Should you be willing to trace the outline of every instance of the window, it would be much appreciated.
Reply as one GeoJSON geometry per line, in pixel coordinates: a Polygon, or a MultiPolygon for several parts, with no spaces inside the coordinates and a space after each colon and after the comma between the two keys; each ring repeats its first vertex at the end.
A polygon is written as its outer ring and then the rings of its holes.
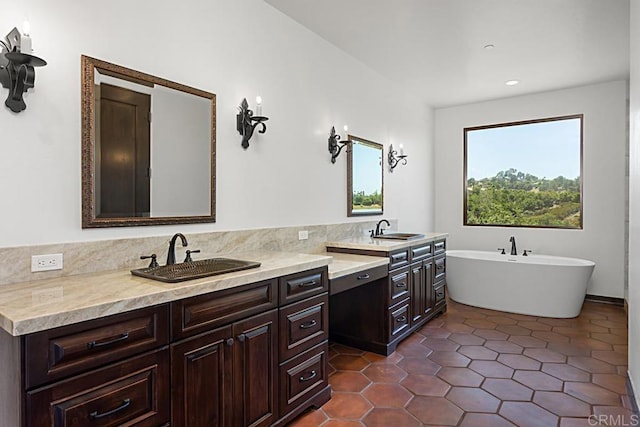
{"type": "Polygon", "coordinates": [[[582,229],[582,141],[583,115],[574,115],[528,121],[464,128],[464,226],[505,226],[582,229]]]}

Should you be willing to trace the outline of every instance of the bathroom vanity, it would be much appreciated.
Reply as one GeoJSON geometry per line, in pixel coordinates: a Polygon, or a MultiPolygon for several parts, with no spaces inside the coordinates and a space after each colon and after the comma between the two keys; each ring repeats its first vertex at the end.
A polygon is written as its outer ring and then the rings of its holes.
{"type": "Polygon", "coordinates": [[[331,259],[327,256],[281,253],[262,253],[249,256],[263,264],[259,268],[178,283],[163,283],[133,276],[124,270],[54,279],[3,287],[0,309],[0,360],[4,372],[0,382],[0,412],[7,426],[133,425],[140,426],[257,426],[284,425],[308,407],[321,405],[330,399],[327,368],[328,346],[328,264],[331,259]]]}
{"type": "Polygon", "coordinates": [[[425,233],[422,238],[410,240],[387,240],[365,237],[326,243],[327,251],[331,253],[352,254],[385,257],[386,265],[376,266],[339,277],[330,276],[330,330],[331,340],[384,355],[392,353],[400,342],[435,316],[446,311],[446,233],[425,233]]]}

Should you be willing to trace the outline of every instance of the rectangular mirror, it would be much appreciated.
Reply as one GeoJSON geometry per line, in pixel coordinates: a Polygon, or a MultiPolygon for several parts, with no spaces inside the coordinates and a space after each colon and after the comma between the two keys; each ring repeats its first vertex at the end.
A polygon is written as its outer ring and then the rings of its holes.
{"type": "Polygon", "coordinates": [[[379,215],[383,214],[383,145],[354,136],[349,135],[349,146],[347,152],[347,175],[348,179],[347,190],[348,201],[347,205],[348,209],[347,216],[379,215]]]}
{"type": "Polygon", "coordinates": [[[214,94],[86,56],[82,56],[82,228],[210,222],[215,222],[215,168],[216,98],[214,94]]]}

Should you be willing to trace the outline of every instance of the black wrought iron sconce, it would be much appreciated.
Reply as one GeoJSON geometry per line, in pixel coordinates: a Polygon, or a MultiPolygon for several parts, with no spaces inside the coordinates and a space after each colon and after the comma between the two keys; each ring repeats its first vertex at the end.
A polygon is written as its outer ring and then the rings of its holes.
{"type": "MultiPolygon", "coordinates": [[[[348,145],[348,141],[340,142],[341,136],[335,133],[335,126],[332,126],[330,134],[328,140],[328,150],[331,154],[331,162],[335,164],[336,160],[340,153],[343,148],[348,145]]],[[[345,135],[348,130],[348,128],[346,125],[344,127],[345,135]]]]}
{"type": "Polygon", "coordinates": [[[38,57],[32,55],[31,40],[28,34],[28,26],[25,22],[24,34],[20,33],[16,27],[10,31],[5,40],[0,40],[0,84],[5,88],[9,89],[9,95],[5,101],[5,105],[14,112],[18,113],[26,109],[26,105],[23,98],[23,94],[30,88],[33,88],[35,84],[35,72],[34,67],[39,67],[47,65],[46,61],[38,57]]]}
{"type": "Polygon", "coordinates": [[[388,156],[388,163],[390,167],[390,171],[393,172],[393,170],[399,163],[401,160],[403,165],[407,165],[407,156],[404,152],[403,146],[401,143],[399,147],[400,152],[395,151],[392,144],[390,144],[388,156]]]}
{"type": "Polygon", "coordinates": [[[261,128],[257,132],[264,134],[266,131],[266,125],[264,122],[268,120],[268,117],[262,116],[261,105],[262,101],[260,97],[256,97],[257,104],[256,113],[256,116],[250,108],[245,97],[239,107],[240,112],[237,115],[237,129],[242,137],[242,141],[241,145],[246,150],[249,146],[249,141],[253,135],[256,127],[260,124],[261,128]]]}

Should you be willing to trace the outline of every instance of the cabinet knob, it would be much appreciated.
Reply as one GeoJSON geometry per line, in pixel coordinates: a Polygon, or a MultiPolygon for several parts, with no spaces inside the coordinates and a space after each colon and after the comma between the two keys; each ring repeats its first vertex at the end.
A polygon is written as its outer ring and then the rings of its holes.
{"type": "Polygon", "coordinates": [[[226,340],[226,344],[229,346],[232,346],[234,344],[234,340],[233,338],[229,338],[226,340]]]}
{"type": "Polygon", "coordinates": [[[246,337],[246,335],[244,334],[240,334],[237,338],[239,342],[243,343],[245,341],[246,337]]]}

